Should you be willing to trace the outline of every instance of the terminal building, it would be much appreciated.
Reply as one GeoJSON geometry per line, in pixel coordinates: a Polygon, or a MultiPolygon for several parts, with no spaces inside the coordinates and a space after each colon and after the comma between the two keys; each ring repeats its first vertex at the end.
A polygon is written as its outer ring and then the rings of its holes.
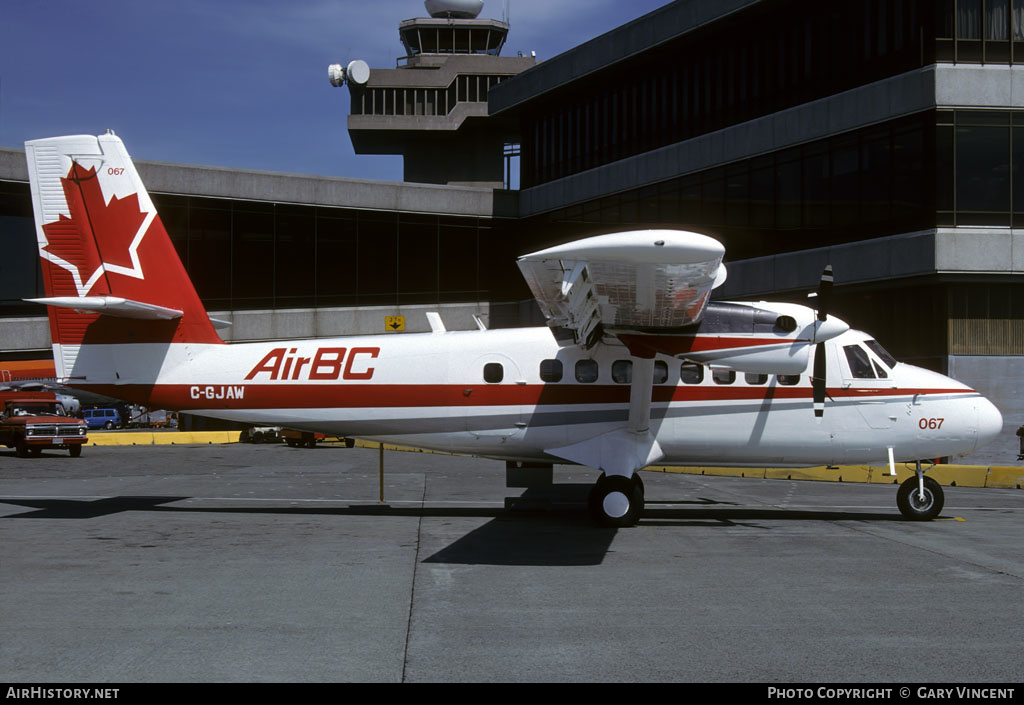
{"type": "MultiPolygon", "coordinates": [[[[399,23],[405,54],[394,69],[350,67],[335,77],[349,87],[349,134],[358,153],[404,155],[404,182],[391,183],[141,162],[141,173],[208,309],[232,323],[224,337],[241,340],[384,332],[384,316],[406,314],[407,330],[428,330],[423,310],[440,310],[449,329],[474,327],[474,313],[495,326],[533,325],[542,321],[515,266],[516,255],[587,235],[651,227],[673,227],[706,233],[724,242],[730,275],[719,298],[805,300],[828,262],[836,269],[835,314],[872,333],[899,359],[947,373],[988,395],[1004,413],[1006,437],[975,456],[980,463],[1011,464],[1017,456],[1014,432],[1024,416],[1024,0],[853,0],[840,4],[795,0],[679,0],[553,58],[502,57],[508,23],[446,13],[399,23]]],[[[46,354],[48,330],[40,314],[19,299],[39,294],[27,178],[21,149],[0,149],[0,229],[7,253],[0,305],[0,352],[6,356],[46,354]]]]}

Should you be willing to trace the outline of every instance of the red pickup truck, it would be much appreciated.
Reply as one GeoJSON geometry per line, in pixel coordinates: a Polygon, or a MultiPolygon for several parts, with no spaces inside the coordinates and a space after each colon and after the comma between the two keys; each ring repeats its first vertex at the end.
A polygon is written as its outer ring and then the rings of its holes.
{"type": "Polygon", "coordinates": [[[16,397],[5,399],[3,411],[0,415],[0,444],[15,448],[19,457],[37,456],[45,449],[67,449],[72,457],[80,457],[83,445],[87,442],[87,428],[84,422],[76,418],[67,416],[59,402],[45,399],[16,397]]]}

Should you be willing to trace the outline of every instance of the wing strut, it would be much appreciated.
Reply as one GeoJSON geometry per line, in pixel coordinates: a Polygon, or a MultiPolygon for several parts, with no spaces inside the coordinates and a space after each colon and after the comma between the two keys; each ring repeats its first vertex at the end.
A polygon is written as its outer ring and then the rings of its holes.
{"type": "Polygon", "coordinates": [[[608,475],[631,477],[635,471],[652,464],[664,457],[664,453],[650,429],[654,366],[654,357],[643,358],[632,356],[633,363],[627,427],[613,430],[571,445],[553,449],[546,449],[546,453],[603,471],[608,475]]]}

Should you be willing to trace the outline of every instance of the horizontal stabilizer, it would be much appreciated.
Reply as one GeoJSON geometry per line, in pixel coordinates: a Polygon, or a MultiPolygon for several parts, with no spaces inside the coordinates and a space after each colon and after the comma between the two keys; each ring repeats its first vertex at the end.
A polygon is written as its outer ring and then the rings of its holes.
{"type": "Polygon", "coordinates": [[[117,317],[150,320],[174,320],[182,317],[183,311],[113,296],[65,296],[57,297],[30,299],[24,299],[27,301],[85,312],[98,313],[117,317]]]}
{"type": "Polygon", "coordinates": [[[650,432],[637,433],[624,428],[612,431],[584,441],[560,448],[546,449],[546,453],[590,467],[603,470],[610,475],[622,475],[629,477],[635,471],[659,461],[664,457],[664,453],[657,441],[650,432]]]}

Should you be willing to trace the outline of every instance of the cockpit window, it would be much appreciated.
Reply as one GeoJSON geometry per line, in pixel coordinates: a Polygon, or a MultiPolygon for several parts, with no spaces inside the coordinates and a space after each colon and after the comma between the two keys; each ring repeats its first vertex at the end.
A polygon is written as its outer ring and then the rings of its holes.
{"type": "Polygon", "coordinates": [[[875,340],[866,340],[865,345],[880,358],[885,365],[891,369],[893,369],[897,363],[896,359],[882,346],[875,340]]]}
{"type": "Polygon", "coordinates": [[[876,361],[872,360],[875,370],[879,379],[886,379],[888,376],[883,366],[876,361]]]}
{"type": "Polygon", "coordinates": [[[852,377],[864,379],[874,379],[875,375],[869,358],[865,350],[858,345],[848,345],[843,348],[851,371],[852,377]]]}

